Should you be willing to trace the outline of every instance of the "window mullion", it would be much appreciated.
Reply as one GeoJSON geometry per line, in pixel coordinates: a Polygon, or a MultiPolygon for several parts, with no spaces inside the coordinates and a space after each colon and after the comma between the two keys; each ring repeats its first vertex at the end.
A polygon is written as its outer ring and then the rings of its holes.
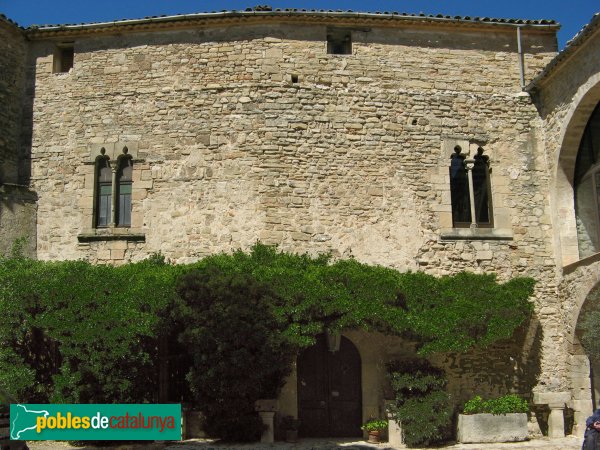
{"type": "Polygon", "coordinates": [[[478,228],[476,212],[474,192],[473,175],[472,170],[474,166],[475,161],[476,160],[472,159],[465,160],[465,164],[467,171],[468,180],[469,198],[470,207],[471,215],[471,221],[470,228],[478,228]]]}

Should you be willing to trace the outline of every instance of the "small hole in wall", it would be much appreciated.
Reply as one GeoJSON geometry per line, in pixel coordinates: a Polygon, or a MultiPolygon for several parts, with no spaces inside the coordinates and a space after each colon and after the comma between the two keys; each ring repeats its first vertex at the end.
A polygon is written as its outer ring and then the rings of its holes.
{"type": "Polygon", "coordinates": [[[292,75],[291,76],[291,82],[294,83],[298,83],[299,79],[298,75],[294,74],[292,75]]]}
{"type": "Polygon", "coordinates": [[[412,121],[412,125],[417,125],[417,119],[413,119],[412,121]]]}

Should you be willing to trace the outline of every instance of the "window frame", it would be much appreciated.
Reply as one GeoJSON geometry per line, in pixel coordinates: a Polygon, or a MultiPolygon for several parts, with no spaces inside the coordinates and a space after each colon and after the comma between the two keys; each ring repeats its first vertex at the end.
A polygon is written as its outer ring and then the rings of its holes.
{"type": "Polygon", "coordinates": [[[130,155],[127,154],[119,156],[118,160],[118,166],[116,179],[115,200],[115,215],[114,222],[116,227],[127,228],[131,228],[132,199],[133,183],[133,159],[130,155]],[[126,198],[123,196],[127,194],[128,204],[122,205],[122,201],[126,198]],[[129,174],[124,176],[124,170],[129,169],[129,174]],[[128,193],[124,193],[123,190],[128,190],[128,193]],[[128,209],[128,214],[126,214],[126,209],[128,209]]]}
{"type": "Polygon", "coordinates": [[[451,161],[457,159],[461,159],[464,167],[464,172],[466,179],[466,192],[454,192],[459,187],[454,187],[452,182],[453,178],[452,171],[454,168],[452,162],[449,167],[451,205],[453,228],[494,228],[494,212],[492,198],[489,157],[483,154],[484,150],[480,145],[477,149],[477,154],[470,158],[463,154],[460,145],[456,145],[454,148],[455,153],[451,157],[451,161]],[[459,215],[464,215],[465,211],[460,211],[453,200],[466,196],[468,208],[466,212],[471,222],[459,221],[454,218],[459,215]],[[478,208],[477,203],[478,191],[482,196],[485,192],[486,198],[485,206],[488,212],[488,221],[484,222],[479,220],[483,205],[478,208]],[[483,181],[476,186],[474,172],[477,166],[483,166],[485,175],[483,181]],[[475,210],[475,219],[472,218],[472,210],[475,210]],[[480,186],[483,186],[483,193],[480,186]]]}
{"type": "Polygon", "coordinates": [[[93,214],[93,222],[94,228],[110,228],[112,217],[112,171],[109,157],[103,154],[97,157],[95,162],[94,179],[94,191],[93,214]],[[106,219],[106,223],[100,223],[101,218],[102,198],[107,196],[101,192],[107,187],[111,190],[108,196],[108,204],[105,206],[108,207],[108,213],[106,219]],[[110,175],[110,181],[102,180],[102,170],[104,169],[108,170],[110,175]],[[100,166],[105,163],[104,167],[100,166]]]}
{"type": "Polygon", "coordinates": [[[353,55],[353,50],[352,29],[346,28],[328,27],[326,32],[327,54],[330,55],[353,55]],[[340,52],[335,50],[341,48],[340,52]]]}
{"type": "Polygon", "coordinates": [[[66,42],[57,44],[54,52],[53,61],[53,73],[57,74],[61,74],[68,73],[74,66],[74,58],[75,54],[74,49],[74,42],[66,42]]]}

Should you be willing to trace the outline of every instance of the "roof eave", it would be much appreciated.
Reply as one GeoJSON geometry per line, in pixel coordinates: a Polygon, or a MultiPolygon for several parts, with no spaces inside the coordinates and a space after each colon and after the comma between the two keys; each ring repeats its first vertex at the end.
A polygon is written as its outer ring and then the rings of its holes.
{"type": "Polygon", "coordinates": [[[544,70],[529,83],[525,88],[528,93],[539,89],[542,84],[559,70],[566,61],[576,54],[589,39],[600,30],[600,13],[596,13],[590,22],[586,25],[569,41],[564,49],[560,52],[545,66],[544,70]]]}
{"type": "Polygon", "coordinates": [[[474,19],[448,16],[414,15],[394,13],[376,13],[325,11],[296,11],[283,10],[279,11],[227,11],[207,13],[198,13],[134,19],[117,20],[108,22],[39,26],[33,26],[26,29],[27,34],[31,36],[56,32],[73,32],[100,31],[113,28],[139,26],[161,25],[171,23],[192,22],[202,20],[217,19],[240,19],[249,17],[280,18],[284,17],[332,19],[350,19],[355,21],[368,20],[396,21],[400,24],[404,22],[457,25],[464,25],[488,27],[514,28],[518,27],[550,32],[555,32],[560,28],[560,24],[554,23],[537,23],[538,21],[530,21],[515,19],[498,19],[478,18],[474,19]]]}

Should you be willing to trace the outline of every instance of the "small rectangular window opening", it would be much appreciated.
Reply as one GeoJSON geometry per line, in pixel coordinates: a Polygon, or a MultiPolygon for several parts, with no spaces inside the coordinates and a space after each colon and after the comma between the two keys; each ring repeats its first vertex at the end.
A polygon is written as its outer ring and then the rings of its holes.
{"type": "Polygon", "coordinates": [[[69,72],[70,69],[73,68],[74,60],[74,47],[73,43],[62,43],[57,46],[54,55],[53,73],[64,73],[69,72]]]}
{"type": "Polygon", "coordinates": [[[327,53],[332,54],[347,55],[352,54],[352,47],[351,30],[345,29],[329,28],[327,31],[327,53]]]}

